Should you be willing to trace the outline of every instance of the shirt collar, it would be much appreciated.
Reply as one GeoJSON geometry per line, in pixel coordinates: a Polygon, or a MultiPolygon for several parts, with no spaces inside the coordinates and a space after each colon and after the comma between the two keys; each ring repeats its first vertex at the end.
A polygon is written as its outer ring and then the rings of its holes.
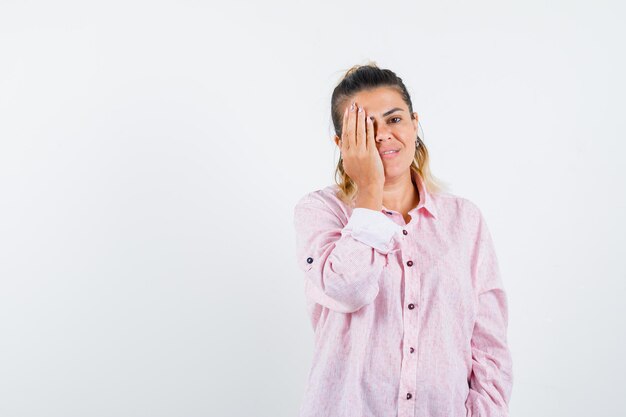
{"type": "MultiPolygon", "coordinates": [[[[417,186],[419,194],[420,200],[417,206],[410,210],[409,213],[415,211],[419,211],[423,207],[437,220],[437,212],[435,202],[431,193],[429,193],[421,176],[417,171],[410,168],[411,176],[417,186]]],[[[382,210],[386,212],[388,211],[383,204],[382,210]]]]}

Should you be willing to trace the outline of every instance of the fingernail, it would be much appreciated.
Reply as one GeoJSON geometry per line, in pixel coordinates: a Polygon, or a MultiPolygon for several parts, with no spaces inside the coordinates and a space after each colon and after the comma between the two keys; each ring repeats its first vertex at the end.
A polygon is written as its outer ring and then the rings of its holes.
{"type": "Polygon", "coordinates": [[[351,112],[354,111],[355,104],[353,101],[350,107],[350,110],[351,112]]]}
{"type": "Polygon", "coordinates": [[[358,110],[359,113],[362,113],[363,112],[363,108],[361,107],[359,107],[358,110]]]}

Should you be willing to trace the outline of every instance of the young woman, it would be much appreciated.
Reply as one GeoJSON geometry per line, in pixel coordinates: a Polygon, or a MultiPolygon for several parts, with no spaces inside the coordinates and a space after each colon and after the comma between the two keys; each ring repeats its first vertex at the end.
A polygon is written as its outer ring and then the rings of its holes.
{"type": "Polygon", "coordinates": [[[403,81],[394,72],[371,65],[352,67],[334,90],[331,101],[332,118],[341,155],[336,173],[341,177],[339,183],[305,194],[294,208],[298,264],[304,274],[308,311],[315,334],[315,351],[306,389],[299,417],[507,417],[513,380],[511,355],[507,345],[507,301],[491,236],[481,212],[470,200],[442,191],[430,174],[427,150],[418,135],[418,119],[403,81]]]}

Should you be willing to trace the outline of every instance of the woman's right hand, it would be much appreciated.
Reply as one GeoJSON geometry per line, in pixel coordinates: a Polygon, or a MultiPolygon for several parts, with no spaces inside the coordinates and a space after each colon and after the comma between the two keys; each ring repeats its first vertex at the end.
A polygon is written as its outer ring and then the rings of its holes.
{"type": "Polygon", "coordinates": [[[364,109],[353,102],[351,106],[347,106],[344,112],[341,143],[341,150],[344,170],[355,183],[359,190],[365,190],[372,192],[380,191],[381,197],[385,181],[384,169],[382,161],[375,143],[373,122],[365,113],[364,109]]]}

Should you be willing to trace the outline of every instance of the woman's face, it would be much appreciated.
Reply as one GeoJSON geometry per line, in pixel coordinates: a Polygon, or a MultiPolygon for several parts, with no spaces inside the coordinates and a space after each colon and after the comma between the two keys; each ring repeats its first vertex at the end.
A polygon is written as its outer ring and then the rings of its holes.
{"type": "MultiPolygon", "coordinates": [[[[388,178],[403,175],[410,166],[414,158],[418,123],[417,112],[413,113],[415,118],[411,119],[408,107],[399,93],[394,88],[386,87],[380,87],[359,92],[346,102],[348,107],[353,100],[364,109],[366,116],[372,119],[374,127],[374,136],[377,148],[380,153],[386,150],[399,149],[399,152],[392,157],[381,157],[385,171],[385,177],[388,178]]],[[[340,147],[339,137],[335,135],[335,143],[340,147]]],[[[340,108],[342,115],[345,108],[340,108]]]]}

